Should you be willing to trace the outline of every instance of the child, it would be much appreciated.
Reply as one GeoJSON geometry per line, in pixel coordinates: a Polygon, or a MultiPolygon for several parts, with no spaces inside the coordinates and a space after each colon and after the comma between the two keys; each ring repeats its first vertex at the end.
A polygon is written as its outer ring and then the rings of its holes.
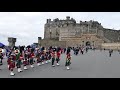
{"type": "Polygon", "coordinates": [[[65,66],[67,67],[67,71],[68,70],[71,68],[69,67],[71,63],[70,60],[71,62],[71,57],[70,53],[68,53],[66,59],[66,61],[65,66]]]}

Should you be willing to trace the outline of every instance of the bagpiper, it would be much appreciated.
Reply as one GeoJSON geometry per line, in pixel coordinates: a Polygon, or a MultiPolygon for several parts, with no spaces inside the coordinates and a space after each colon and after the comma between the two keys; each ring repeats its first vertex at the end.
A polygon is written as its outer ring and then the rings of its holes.
{"type": "Polygon", "coordinates": [[[12,76],[16,75],[13,73],[13,71],[15,67],[15,62],[14,55],[11,54],[7,61],[9,67],[8,68],[10,71],[10,75],[12,76]]]}
{"type": "Polygon", "coordinates": [[[28,62],[29,57],[28,59],[29,55],[28,57],[28,51],[26,51],[28,50],[24,51],[24,61],[23,62],[24,66],[24,70],[27,70],[27,66],[29,61],[28,62]]]}
{"type": "Polygon", "coordinates": [[[41,64],[40,52],[38,49],[36,56],[37,61],[37,65],[40,66],[41,64]]]}
{"type": "Polygon", "coordinates": [[[30,57],[31,49],[29,48],[27,49],[28,53],[28,65],[30,65],[30,57]]]}
{"type": "Polygon", "coordinates": [[[41,58],[42,62],[41,60],[43,66],[44,63],[44,55],[45,57],[44,51],[41,51],[41,58]]]}
{"type": "Polygon", "coordinates": [[[58,67],[59,65],[59,63],[58,63],[60,60],[61,50],[58,50],[56,54],[57,54],[56,60],[57,64],[58,67]]]}
{"type": "Polygon", "coordinates": [[[15,51],[16,59],[16,63],[17,61],[16,65],[18,70],[18,72],[22,72],[22,71],[21,67],[23,58],[22,55],[22,51],[20,54],[20,52],[17,48],[15,51]]]}
{"type": "Polygon", "coordinates": [[[34,68],[33,63],[34,65],[34,60],[35,56],[33,51],[31,51],[30,56],[30,64],[31,68],[34,68]]]}
{"type": "Polygon", "coordinates": [[[67,53],[66,57],[66,61],[65,65],[68,71],[70,68],[71,67],[69,67],[71,63],[71,57],[70,53],[71,52],[67,53]]]}
{"type": "Polygon", "coordinates": [[[54,62],[56,59],[56,52],[57,51],[53,50],[52,55],[52,66],[55,67],[54,62]]]}
{"type": "Polygon", "coordinates": [[[48,54],[49,56],[48,51],[46,51],[45,56],[45,63],[48,63],[48,58],[49,60],[48,54]]]}
{"type": "Polygon", "coordinates": [[[51,55],[52,51],[50,49],[48,52],[48,62],[51,62],[51,55]]]}

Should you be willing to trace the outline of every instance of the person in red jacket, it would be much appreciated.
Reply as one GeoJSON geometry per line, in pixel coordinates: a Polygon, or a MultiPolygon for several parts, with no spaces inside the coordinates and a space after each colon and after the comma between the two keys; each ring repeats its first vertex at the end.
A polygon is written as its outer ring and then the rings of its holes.
{"type": "Polygon", "coordinates": [[[29,48],[27,49],[28,53],[28,63],[26,64],[30,65],[30,57],[31,49],[29,48]]]}
{"type": "Polygon", "coordinates": [[[57,54],[56,60],[57,64],[58,67],[59,65],[59,63],[58,63],[60,60],[61,51],[59,51],[61,50],[57,51],[56,55],[57,54]]]}
{"type": "Polygon", "coordinates": [[[28,60],[28,51],[25,51],[24,54],[24,58],[23,62],[24,66],[24,70],[27,70],[28,60]]]}
{"type": "Polygon", "coordinates": [[[34,60],[35,56],[33,51],[31,51],[30,56],[30,64],[32,68],[34,68],[33,63],[34,65],[34,60]]]}
{"type": "Polygon", "coordinates": [[[10,75],[12,76],[16,75],[13,73],[13,71],[15,67],[15,63],[14,56],[12,54],[8,59],[7,64],[8,62],[9,68],[8,68],[10,71],[10,75]]]}

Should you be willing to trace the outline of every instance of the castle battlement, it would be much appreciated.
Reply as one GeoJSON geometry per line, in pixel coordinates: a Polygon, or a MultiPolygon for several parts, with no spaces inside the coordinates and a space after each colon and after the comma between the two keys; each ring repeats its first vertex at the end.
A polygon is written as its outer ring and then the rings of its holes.
{"type": "Polygon", "coordinates": [[[104,43],[115,43],[120,42],[120,30],[109,29],[105,28],[97,21],[92,20],[88,21],[82,21],[76,22],[76,20],[75,19],[70,17],[71,16],[67,16],[66,19],[61,19],[57,18],[52,20],[51,19],[47,19],[47,21],[44,28],[44,39],[38,38],[38,40],[40,47],[41,45],[48,46],[46,45],[51,46],[49,45],[54,46],[72,46],[70,47],[77,46],[84,46],[88,45],[88,41],[89,43],[89,45],[94,46],[98,48],[101,48],[101,44],[104,43]]]}
{"type": "Polygon", "coordinates": [[[76,25],[78,26],[79,24],[80,26],[83,25],[83,26],[86,25],[84,26],[98,27],[104,27],[101,25],[102,24],[97,21],[89,20],[91,21],[80,21],[78,24],[74,18],[70,18],[70,16],[66,16],[66,19],[61,19],[57,18],[52,20],[51,19],[47,19],[47,21],[45,25],[48,26],[63,26],[76,25]]]}
{"type": "Polygon", "coordinates": [[[72,18],[71,18],[68,16],[66,16],[66,19],[58,19],[58,18],[51,20],[52,19],[47,19],[46,25],[47,24],[59,24],[57,23],[62,24],[67,24],[65,23],[71,24],[75,24],[76,22],[76,20],[72,18]]]}

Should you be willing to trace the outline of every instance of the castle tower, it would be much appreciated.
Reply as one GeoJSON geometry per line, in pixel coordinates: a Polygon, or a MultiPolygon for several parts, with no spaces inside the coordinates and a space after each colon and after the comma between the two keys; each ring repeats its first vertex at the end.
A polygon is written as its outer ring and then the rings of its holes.
{"type": "Polygon", "coordinates": [[[66,20],[70,20],[70,16],[66,16],[66,20]]]}
{"type": "Polygon", "coordinates": [[[41,43],[42,37],[38,37],[38,46],[41,47],[41,43]]]}
{"type": "Polygon", "coordinates": [[[14,47],[15,46],[16,38],[10,37],[8,39],[9,45],[10,47],[14,47]]]}

